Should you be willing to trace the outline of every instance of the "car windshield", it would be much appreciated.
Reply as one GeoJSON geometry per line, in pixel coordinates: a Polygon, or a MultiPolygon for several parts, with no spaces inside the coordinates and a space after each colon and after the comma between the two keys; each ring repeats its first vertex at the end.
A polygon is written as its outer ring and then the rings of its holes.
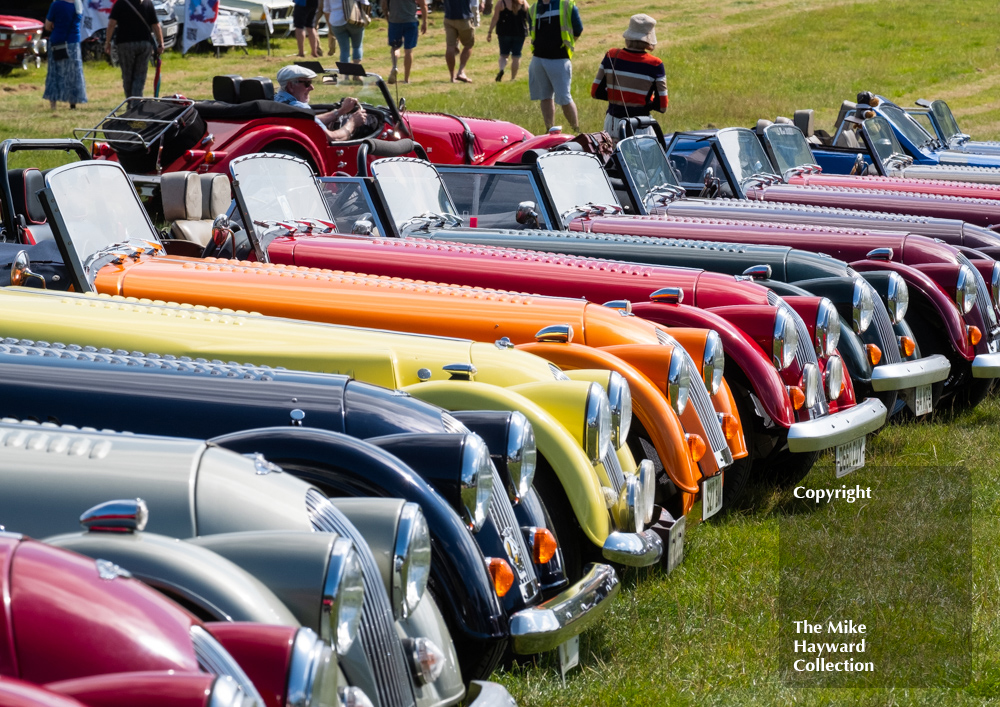
{"type": "Polygon", "coordinates": [[[255,156],[247,159],[235,160],[231,163],[231,172],[251,221],[263,223],[270,223],[295,219],[308,219],[331,220],[323,196],[316,184],[310,166],[301,160],[275,156],[255,156]]]}
{"type": "Polygon", "coordinates": [[[440,217],[446,223],[453,221],[457,214],[443,182],[431,164],[411,158],[389,158],[372,162],[371,172],[383,196],[391,219],[398,229],[402,229],[405,225],[422,219],[440,217]]]}
{"type": "Polygon", "coordinates": [[[905,151],[895,136],[889,123],[883,117],[877,116],[864,120],[864,127],[869,139],[882,163],[887,164],[901,157],[906,157],[905,151]]]}
{"type": "Polygon", "coordinates": [[[779,171],[784,174],[791,169],[816,163],[808,144],[800,130],[793,125],[775,124],[766,127],[764,131],[765,138],[770,146],[779,171]]]}
{"type": "Polygon", "coordinates": [[[81,262],[86,263],[91,256],[112,246],[138,240],[155,242],[158,238],[129,178],[121,167],[115,163],[100,161],[88,161],[71,164],[54,170],[45,177],[46,186],[51,190],[67,230],[67,235],[81,262]]]}
{"type": "Polygon", "coordinates": [[[356,97],[359,102],[367,105],[387,108],[388,104],[382,91],[378,75],[368,74],[361,76],[348,76],[337,73],[331,73],[315,79],[315,89],[310,96],[309,103],[313,109],[328,109],[337,104],[346,96],[356,97]]]}
{"type": "Polygon", "coordinates": [[[762,175],[774,175],[775,171],[755,134],[750,130],[739,128],[724,129],[718,133],[718,141],[738,183],[742,185],[751,177],[762,175]]]}
{"type": "Polygon", "coordinates": [[[950,108],[947,103],[942,100],[936,100],[931,103],[931,110],[944,136],[945,141],[951,140],[954,137],[962,134],[950,108]]]}
{"type": "Polygon", "coordinates": [[[541,156],[536,162],[544,183],[551,196],[556,212],[563,219],[565,227],[573,213],[591,204],[606,206],[619,206],[618,200],[598,159],[586,153],[562,152],[554,152],[541,156]]]}
{"type": "Polygon", "coordinates": [[[902,133],[904,137],[915,145],[919,147],[925,146],[933,141],[933,137],[902,109],[895,105],[887,103],[883,103],[881,107],[882,111],[894,127],[902,133]]]}
{"type": "Polygon", "coordinates": [[[655,195],[659,191],[676,191],[669,188],[682,189],[659,142],[655,137],[645,136],[633,136],[618,142],[617,149],[622,166],[627,171],[641,201],[646,202],[647,197],[655,195]]]}

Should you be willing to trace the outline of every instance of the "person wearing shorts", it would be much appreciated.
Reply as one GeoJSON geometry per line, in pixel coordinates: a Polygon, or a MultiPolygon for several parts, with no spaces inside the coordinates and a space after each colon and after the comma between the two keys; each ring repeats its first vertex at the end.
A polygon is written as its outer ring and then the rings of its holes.
{"type": "Polygon", "coordinates": [[[444,0],[444,24],[446,43],[446,63],[448,67],[451,82],[461,81],[469,84],[473,81],[465,73],[465,68],[471,56],[472,48],[475,42],[475,28],[478,22],[479,13],[485,9],[485,5],[477,0],[444,0]],[[457,74],[454,68],[459,42],[462,46],[457,74]]]}
{"type": "Polygon", "coordinates": [[[408,84],[412,66],[413,50],[418,44],[418,28],[417,7],[420,11],[419,34],[427,34],[427,9],[426,0],[381,0],[382,13],[388,20],[388,42],[392,64],[387,83],[394,84],[397,80],[397,66],[400,47],[404,52],[404,77],[403,82],[408,84]]]}
{"type": "Polygon", "coordinates": [[[570,90],[572,71],[571,58],[576,39],[582,34],[583,26],[574,0],[537,0],[529,9],[529,32],[532,42],[533,57],[529,66],[529,92],[531,101],[538,100],[547,130],[553,128],[555,106],[559,104],[574,133],[580,132],[577,107],[573,101],[570,90]]]}
{"type": "Polygon", "coordinates": [[[293,23],[298,49],[297,56],[304,57],[304,40],[308,35],[312,57],[319,57],[323,55],[320,48],[318,34],[316,27],[316,19],[319,8],[319,0],[294,0],[295,4],[293,11],[293,23]]]}
{"type": "Polygon", "coordinates": [[[495,78],[495,82],[500,82],[504,75],[508,59],[511,58],[511,81],[515,80],[518,70],[524,42],[527,34],[527,26],[529,6],[526,0],[499,0],[493,12],[493,18],[487,36],[487,42],[490,42],[495,28],[499,50],[499,70],[495,78]]]}

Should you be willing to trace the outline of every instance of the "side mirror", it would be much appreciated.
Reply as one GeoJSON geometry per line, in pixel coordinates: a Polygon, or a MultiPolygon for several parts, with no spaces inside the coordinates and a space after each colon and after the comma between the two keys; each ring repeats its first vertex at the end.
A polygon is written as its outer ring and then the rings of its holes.
{"type": "Polygon", "coordinates": [[[367,212],[354,222],[351,231],[353,235],[368,236],[372,235],[374,227],[371,217],[371,213],[367,212]]]}
{"type": "Polygon", "coordinates": [[[850,173],[852,175],[863,175],[867,165],[862,154],[857,154],[854,164],[850,173]]]}
{"type": "Polygon", "coordinates": [[[519,203],[515,213],[515,219],[518,224],[534,228],[541,228],[540,217],[536,209],[536,204],[531,201],[524,201],[519,203]]]}
{"type": "Polygon", "coordinates": [[[714,168],[708,167],[705,172],[704,177],[704,186],[699,195],[702,198],[714,198],[718,196],[721,191],[721,180],[714,175],[714,168]]]}
{"type": "Polygon", "coordinates": [[[397,106],[399,113],[405,112],[406,108],[406,101],[405,97],[400,98],[397,106]]]}
{"type": "Polygon", "coordinates": [[[42,290],[47,288],[45,278],[30,269],[30,262],[27,254],[23,249],[16,254],[12,263],[10,279],[13,286],[25,286],[30,278],[36,278],[41,284],[42,290]]]}
{"type": "Polygon", "coordinates": [[[233,231],[228,218],[225,215],[221,214],[214,219],[212,229],[212,239],[219,252],[220,252],[233,235],[233,231]]]}

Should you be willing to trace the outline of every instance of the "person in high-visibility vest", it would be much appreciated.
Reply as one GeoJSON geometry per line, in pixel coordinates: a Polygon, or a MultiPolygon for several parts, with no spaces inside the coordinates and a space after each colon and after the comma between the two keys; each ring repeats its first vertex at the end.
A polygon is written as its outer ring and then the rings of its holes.
{"type": "Polygon", "coordinates": [[[532,45],[533,55],[529,68],[529,91],[531,100],[538,100],[547,130],[553,127],[556,103],[560,106],[574,133],[580,133],[578,112],[570,91],[572,72],[571,60],[576,39],[582,34],[583,26],[575,0],[538,0],[529,8],[529,34],[532,45]]]}

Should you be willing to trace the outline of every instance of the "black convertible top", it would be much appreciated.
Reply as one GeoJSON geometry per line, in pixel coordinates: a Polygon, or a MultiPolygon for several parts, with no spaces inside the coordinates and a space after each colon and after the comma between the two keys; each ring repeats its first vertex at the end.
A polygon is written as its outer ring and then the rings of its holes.
{"type": "Polygon", "coordinates": [[[211,100],[195,102],[194,106],[200,117],[204,120],[247,120],[285,117],[314,119],[314,113],[310,110],[300,108],[270,100],[256,100],[235,104],[211,100]]]}

